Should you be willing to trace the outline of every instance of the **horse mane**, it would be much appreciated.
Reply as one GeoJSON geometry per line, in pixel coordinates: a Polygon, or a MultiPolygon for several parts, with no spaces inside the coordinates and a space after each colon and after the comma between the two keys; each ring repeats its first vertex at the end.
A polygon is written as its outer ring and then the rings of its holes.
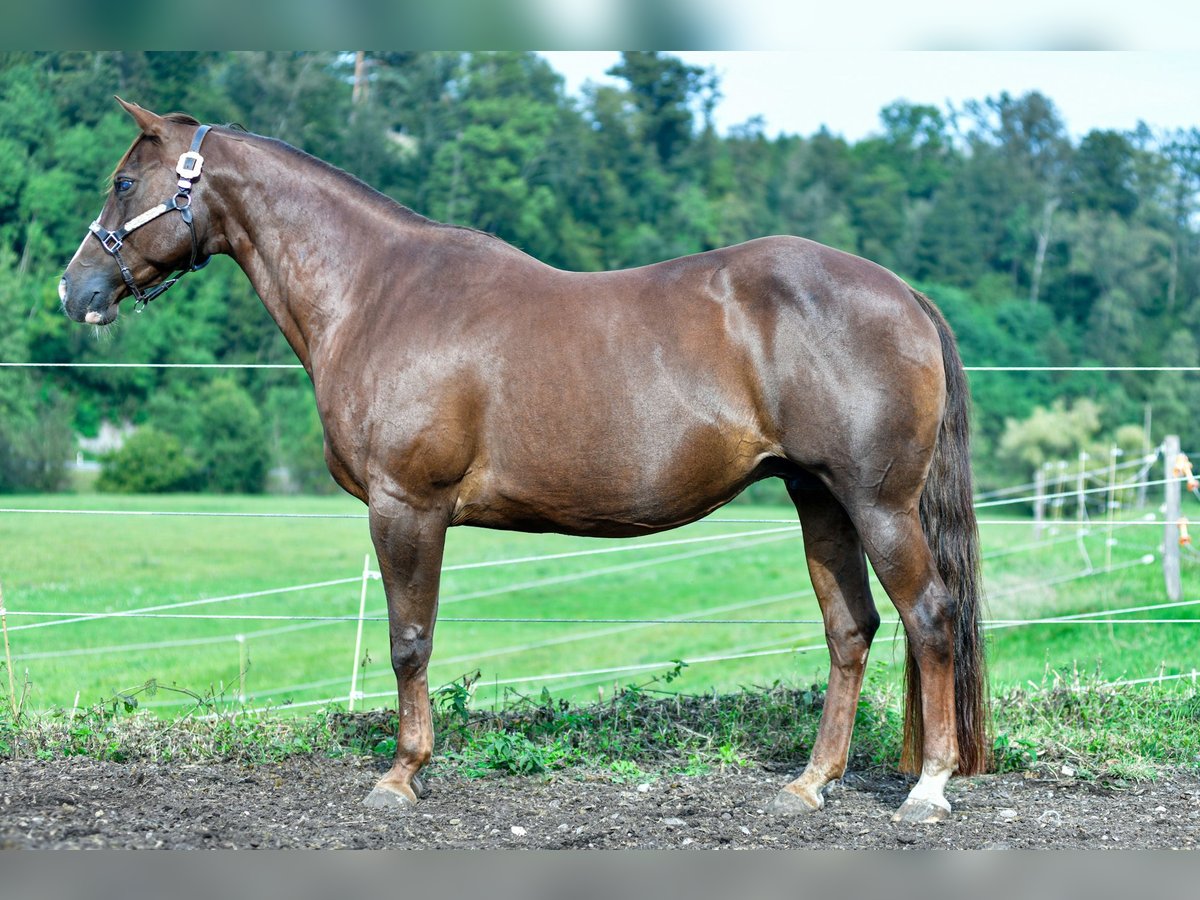
{"type": "Polygon", "coordinates": [[[399,215],[409,223],[443,229],[451,229],[485,237],[510,247],[509,243],[496,235],[473,227],[441,222],[423,215],[373,187],[351,173],[341,168],[277,138],[256,134],[239,127],[240,135],[261,141],[301,162],[306,162],[336,178],[340,183],[349,188],[362,199],[388,212],[399,215]]]}

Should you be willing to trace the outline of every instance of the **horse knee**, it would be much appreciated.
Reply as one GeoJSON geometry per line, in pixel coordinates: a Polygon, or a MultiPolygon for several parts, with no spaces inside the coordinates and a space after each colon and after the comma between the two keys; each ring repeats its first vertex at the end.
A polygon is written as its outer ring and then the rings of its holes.
{"type": "Polygon", "coordinates": [[[432,635],[425,628],[415,625],[405,625],[391,635],[391,659],[393,669],[397,675],[403,675],[421,672],[426,668],[432,651],[432,635]]]}
{"type": "Polygon", "coordinates": [[[840,668],[859,669],[864,668],[871,644],[880,624],[880,618],[876,610],[872,609],[869,614],[864,616],[861,621],[837,629],[827,629],[826,636],[833,664],[840,668]]]}

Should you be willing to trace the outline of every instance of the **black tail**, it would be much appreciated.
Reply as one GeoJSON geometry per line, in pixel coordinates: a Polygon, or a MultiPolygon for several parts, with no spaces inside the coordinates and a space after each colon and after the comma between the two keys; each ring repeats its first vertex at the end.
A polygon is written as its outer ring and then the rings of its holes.
{"type": "MultiPolygon", "coordinates": [[[[929,474],[919,505],[922,525],[939,574],[957,606],[955,622],[954,677],[959,774],[978,774],[991,768],[991,727],[984,645],[981,622],[983,600],[977,524],[973,504],[969,446],[969,388],[952,330],[929,298],[914,290],[913,295],[937,328],[942,346],[947,392],[947,404],[929,474]]],[[[907,771],[920,772],[923,741],[922,707],[918,668],[910,648],[906,664],[906,706],[901,767],[907,771]]]]}

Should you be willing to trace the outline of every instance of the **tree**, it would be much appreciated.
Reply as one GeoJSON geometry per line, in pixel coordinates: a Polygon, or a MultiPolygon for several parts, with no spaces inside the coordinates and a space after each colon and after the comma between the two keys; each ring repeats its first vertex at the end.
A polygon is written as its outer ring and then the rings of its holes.
{"type": "MultiPolygon", "coordinates": [[[[1073,143],[1049,98],[1037,93],[981,99],[957,110],[897,101],[880,111],[880,132],[855,142],[829,132],[768,137],[753,119],[723,136],[710,125],[719,90],[716,76],[664,53],[626,53],[614,69],[617,85],[593,85],[577,100],[563,95],[561,77],[531,53],[390,51],[363,53],[366,98],[351,103],[352,53],[59,51],[0,53],[0,359],[48,362],[290,362],[294,356],[235,263],[220,257],[147,311],[100,335],[66,321],[58,307],[56,280],[103,202],[107,173],[137,132],[111,99],[112,90],[161,111],[177,109],[281,138],[344,168],[421,213],[488,230],[555,266],[584,270],[638,265],[774,233],[796,234],[872,258],[921,283],[948,314],[968,364],[1196,363],[1192,327],[1200,309],[1200,131],[1095,131],[1073,143]]],[[[60,484],[73,430],[93,433],[104,420],[144,424],[175,436],[204,468],[196,484],[207,489],[261,489],[266,462],[287,467],[306,490],[329,486],[310,390],[290,373],[255,371],[219,386],[207,373],[160,369],[12,369],[0,371],[0,491],[60,484]],[[216,447],[239,448],[215,460],[216,447]]],[[[1039,406],[1088,398],[1100,408],[1100,434],[1140,417],[1149,402],[1157,425],[1188,433],[1189,376],[994,374],[972,380],[979,480],[1003,477],[998,449],[1008,420],[1025,422],[1039,406]]]]}
{"type": "Polygon", "coordinates": [[[557,198],[542,181],[545,148],[562,116],[557,102],[561,83],[544,61],[530,53],[472,53],[459,82],[458,131],[437,149],[430,172],[431,215],[445,221],[465,224],[494,233],[524,248],[543,247],[555,243],[550,227],[560,216],[557,198]]]}
{"type": "MultiPolygon", "coordinates": [[[[1155,440],[1172,433],[1180,436],[1182,446],[1188,449],[1200,447],[1200,418],[1197,414],[1200,397],[1196,389],[1196,379],[1185,372],[1158,372],[1149,391],[1148,401],[1152,411],[1155,440]]],[[[1200,358],[1200,345],[1187,330],[1176,330],[1168,339],[1160,361],[1162,366],[1195,366],[1200,358]]]]}
{"type": "Polygon", "coordinates": [[[686,64],[677,58],[654,51],[627,51],[622,53],[622,61],[607,72],[628,82],[632,101],[639,114],[637,129],[641,138],[656,149],[660,164],[670,167],[692,139],[696,112],[692,104],[699,103],[702,108],[714,101],[716,86],[714,75],[703,68],[686,64]]]}
{"type": "Polygon", "coordinates": [[[975,124],[968,137],[972,154],[972,164],[983,178],[984,196],[993,207],[992,216],[978,218],[977,227],[990,219],[996,223],[994,263],[1008,270],[1015,289],[1023,280],[1028,266],[1029,299],[1036,304],[1040,294],[1042,273],[1052,231],[1054,213],[1060,204],[1072,148],[1054,103],[1036,90],[1015,99],[1006,92],[981,103],[970,101],[965,107],[975,124]]]}
{"type": "Polygon", "coordinates": [[[999,457],[1008,464],[1016,475],[1024,475],[1050,461],[1073,459],[1091,443],[1100,429],[1101,409],[1096,403],[1087,399],[1079,399],[1069,407],[1062,399],[1054,401],[1049,408],[1037,407],[1027,419],[1021,421],[1009,419],[998,447],[999,457]]]}
{"type": "Polygon", "coordinates": [[[1137,222],[1127,223],[1114,213],[1082,211],[1065,225],[1071,247],[1070,270],[1090,279],[1095,286],[1093,303],[1087,320],[1089,343],[1098,359],[1108,363],[1134,359],[1145,327],[1145,316],[1165,294],[1167,275],[1167,237],[1157,230],[1137,222]]]}
{"type": "Polygon", "coordinates": [[[1139,199],[1134,186],[1134,148],[1126,136],[1118,132],[1094,130],[1085,136],[1074,156],[1069,195],[1072,208],[1114,213],[1127,221],[1138,208],[1139,199]]]}
{"type": "Polygon", "coordinates": [[[195,461],[198,483],[202,489],[222,493],[260,493],[264,489],[268,463],[268,436],[260,413],[252,397],[232,380],[223,378],[214,380],[200,390],[191,405],[190,415],[177,415],[175,424],[187,450],[195,461]]]}

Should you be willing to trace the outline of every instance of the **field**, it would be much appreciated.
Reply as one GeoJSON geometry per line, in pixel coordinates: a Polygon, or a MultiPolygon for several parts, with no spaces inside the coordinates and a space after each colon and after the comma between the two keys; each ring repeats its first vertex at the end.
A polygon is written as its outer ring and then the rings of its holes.
{"type": "MultiPolygon", "coordinates": [[[[29,709],[88,705],[126,692],[143,707],[172,715],[194,707],[197,697],[257,707],[297,708],[349,694],[364,554],[371,552],[362,507],[346,497],[71,496],[6,498],[5,506],[233,513],[303,513],[345,518],[171,517],[0,513],[0,567],[16,681],[29,709]],[[29,612],[108,613],[168,606],[159,615],[276,616],[281,619],[103,618],[57,624],[29,612]],[[194,601],[338,580],[333,586],[198,604],[194,601]],[[342,621],[287,619],[293,616],[350,617],[342,621]]],[[[684,529],[629,542],[456,529],[450,535],[430,683],[435,686],[468,678],[477,709],[548,690],[555,696],[587,701],[630,682],[694,694],[750,686],[824,684],[828,660],[798,532],[773,523],[732,523],[730,519],[793,519],[790,509],[736,505],[684,529]],[[611,552],[456,571],[463,564],[602,549],[611,552]],[[678,619],[674,622],[467,622],[466,618],[678,619]],[[707,620],[802,620],[798,621],[703,625],[707,620]]],[[[995,524],[989,515],[981,526],[990,620],[1031,619],[1163,603],[1160,525],[1094,522],[1082,533],[1065,522],[1035,542],[1028,521],[995,524]]],[[[1004,620],[988,631],[993,691],[1048,683],[1081,672],[1113,681],[1186,673],[1200,667],[1195,638],[1200,609],[1184,607],[1122,614],[1133,623],[1010,624],[1004,620]],[[1175,619],[1171,624],[1145,623],[1151,617],[1175,619]]],[[[360,659],[359,708],[395,704],[384,622],[367,620],[360,659]]],[[[868,671],[868,690],[894,693],[903,659],[893,607],[875,586],[883,620],[868,671]]],[[[1200,556],[1184,548],[1184,599],[1195,599],[1200,556]]],[[[365,615],[385,615],[382,585],[369,581],[365,615]]],[[[1189,496],[1184,507],[1196,519],[1199,505],[1189,496]]]]}

